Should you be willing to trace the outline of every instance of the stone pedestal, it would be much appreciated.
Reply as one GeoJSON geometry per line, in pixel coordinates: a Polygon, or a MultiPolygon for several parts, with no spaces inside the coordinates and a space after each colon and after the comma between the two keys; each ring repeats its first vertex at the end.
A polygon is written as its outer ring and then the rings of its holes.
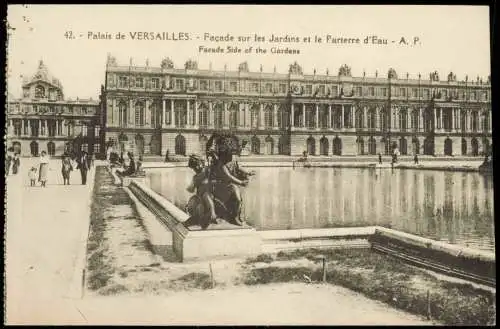
{"type": "MultiPolygon", "coordinates": [[[[156,218],[156,220],[164,226],[164,230],[169,230],[172,235],[172,241],[174,253],[181,262],[185,262],[236,257],[247,257],[261,253],[261,238],[255,229],[249,226],[237,226],[224,222],[220,224],[211,224],[207,230],[203,230],[198,226],[194,226],[187,228],[183,224],[190,216],[160,195],[152,190],[141,179],[126,178],[129,182],[128,187],[133,194],[156,218]]],[[[154,229],[161,229],[161,226],[156,225],[154,229]]],[[[154,234],[158,235],[159,231],[154,234]]]]}
{"type": "Polygon", "coordinates": [[[189,262],[203,260],[217,259],[237,257],[248,257],[258,255],[261,251],[262,242],[260,236],[254,228],[250,227],[227,229],[196,230],[187,228],[182,224],[178,224],[172,233],[174,253],[179,257],[182,262],[189,262]]]}

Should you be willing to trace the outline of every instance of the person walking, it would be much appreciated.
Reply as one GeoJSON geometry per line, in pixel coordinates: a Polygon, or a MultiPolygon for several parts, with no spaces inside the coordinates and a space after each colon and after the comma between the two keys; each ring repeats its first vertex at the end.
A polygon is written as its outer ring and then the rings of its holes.
{"type": "Polygon", "coordinates": [[[169,162],[170,161],[169,156],[169,150],[166,150],[165,158],[164,162],[169,162]]]}
{"type": "Polygon", "coordinates": [[[88,156],[86,152],[84,150],[81,155],[79,157],[77,163],[78,161],[78,169],[80,170],[81,176],[82,185],[86,185],[87,180],[88,166],[88,156]]]}
{"type": "Polygon", "coordinates": [[[14,155],[12,159],[12,174],[15,175],[18,173],[20,165],[20,160],[19,153],[14,153],[14,155]]]}
{"type": "Polygon", "coordinates": [[[42,151],[41,154],[40,159],[40,163],[38,180],[41,184],[42,187],[46,187],[47,177],[48,176],[49,162],[50,160],[45,151],[42,151]]]}
{"type": "Polygon", "coordinates": [[[8,176],[11,171],[12,173],[12,167],[14,155],[14,151],[13,147],[9,147],[7,151],[6,162],[5,164],[6,168],[6,175],[8,176]]]}
{"type": "Polygon", "coordinates": [[[72,166],[70,157],[66,154],[64,154],[62,158],[62,166],[61,170],[63,178],[63,184],[66,185],[70,185],[70,174],[73,169],[73,166],[72,166]]]}
{"type": "Polygon", "coordinates": [[[379,164],[382,164],[382,156],[380,152],[378,155],[379,164]]]}
{"type": "Polygon", "coordinates": [[[417,153],[415,153],[414,158],[414,162],[417,166],[419,163],[418,157],[417,153]]]}

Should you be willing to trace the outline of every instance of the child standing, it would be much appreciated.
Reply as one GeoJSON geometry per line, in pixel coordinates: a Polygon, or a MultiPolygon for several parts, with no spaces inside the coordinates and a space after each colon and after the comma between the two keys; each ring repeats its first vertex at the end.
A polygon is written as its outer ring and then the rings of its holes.
{"type": "Polygon", "coordinates": [[[37,173],[37,169],[36,167],[32,167],[29,172],[30,184],[30,186],[36,186],[37,173]]]}

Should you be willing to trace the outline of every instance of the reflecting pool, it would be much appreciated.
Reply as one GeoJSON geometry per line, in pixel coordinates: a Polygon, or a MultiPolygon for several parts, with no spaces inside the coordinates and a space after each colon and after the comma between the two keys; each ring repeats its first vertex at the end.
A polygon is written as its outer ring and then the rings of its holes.
{"type": "MultiPolygon", "coordinates": [[[[493,179],[478,173],[417,170],[407,170],[340,168],[251,168],[256,171],[256,176],[251,177],[249,186],[242,189],[244,204],[242,212],[248,223],[260,230],[272,230],[380,225],[434,239],[485,250],[494,251],[493,179]]],[[[185,190],[191,181],[193,170],[187,168],[157,169],[147,170],[147,182],[152,189],[183,209],[191,194],[185,190]]]]}

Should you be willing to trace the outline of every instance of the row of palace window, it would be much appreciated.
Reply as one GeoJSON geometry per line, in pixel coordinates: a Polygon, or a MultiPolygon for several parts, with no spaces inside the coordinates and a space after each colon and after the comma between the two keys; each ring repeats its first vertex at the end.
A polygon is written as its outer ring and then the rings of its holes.
{"type": "Polygon", "coordinates": [[[21,104],[18,103],[9,105],[9,113],[17,113],[21,110],[25,113],[46,113],[48,114],[61,113],[77,115],[87,115],[96,113],[90,107],[80,106],[70,106],[72,107],[57,105],[50,105],[28,104],[21,104]]]}
{"type": "MultiPolygon", "coordinates": [[[[33,140],[30,144],[30,152],[32,156],[39,156],[40,150],[40,146],[38,142],[33,140]]],[[[55,155],[55,143],[51,141],[50,140],[47,144],[47,151],[48,155],[53,156],[55,155]]],[[[89,147],[87,143],[84,143],[80,144],[80,151],[84,151],[88,153],[89,153],[89,147]]],[[[93,153],[99,153],[100,151],[100,146],[98,143],[94,143],[96,144],[93,144],[93,153]]]]}
{"type": "MultiPolygon", "coordinates": [[[[374,137],[369,137],[365,140],[361,135],[356,140],[357,150],[357,154],[362,155],[368,154],[375,155],[379,153],[392,154],[393,148],[397,147],[402,155],[421,153],[420,141],[416,138],[411,139],[412,148],[410,152],[408,148],[408,139],[404,137],[391,140],[381,139],[382,150],[378,149],[377,144],[379,145],[374,137]]],[[[254,154],[274,154],[275,139],[270,136],[264,139],[264,150],[262,150],[261,139],[255,136],[250,139],[250,151],[254,154]]],[[[471,149],[468,149],[468,144],[466,139],[461,139],[461,151],[462,155],[471,154],[475,156],[479,155],[479,142],[477,138],[472,138],[470,143],[471,149]]],[[[175,139],[175,154],[182,155],[186,155],[186,140],[184,136],[178,135],[175,139]]],[[[434,155],[435,151],[435,144],[433,138],[428,137],[423,142],[423,154],[430,155],[434,155]]],[[[330,143],[327,137],[322,137],[319,141],[319,155],[329,155],[330,143]]],[[[306,150],[309,155],[317,155],[317,146],[315,137],[309,137],[306,141],[306,150]]],[[[332,155],[342,155],[342,139],[338,137],[332,139],[332,155]]],[[[447,137],[444,142],[444,155],[453,155],[453,140],[447,137]]],[[[135,142],[137,148],[142,155],[144,141],[142,136],[137,136],[135,142]]],[[[283,154],[287,148],[284,144],[284,140],[278,138],[278,153],[283,154]]],[[[490,142],[486,137],[483,141],[483,153],[490,153],[490,142]]],[[[119,137],[118,146],[129,140],[125,135],[119,137]]],[[[204,146],[207,141],[204,137],[200,142],[204,146]]],[[[123,149],[124,145],[119,148],[123,149]]]]}
{"type": "MultiPolygon", "coordinates": [[[[336,129],[347,128],[363,128],[374,129],[379,128],[383,130],[391,127],[391,121],[385,112],[381,111],[378,118],[378,125],[376,110],[372,108],[367,110],[365,123],[365,112],[361,109],[356,110],[354,120],[352,121],[352,108],[346,104],[343,112],[341,108],[333,108],[330,121],[328,115],[328,108],[324,107],[318,112],[319,127],[317,123],[316,111],[314,107],[306,107],[305,111],[298,105],[294,110],[293,127],[324,128],[332,128],[336,129]]],[[[466,111],[460,111],[460,118],[457,111],[453,117],[451,109],[438,110],[435,125],[433,127],[434,113],[423,112],[423,120],[421,124],[419,111],[414,111],[410,114],[404,109],[397,114],[395,113],[392,121],[401,132],[411,128],[431,131],[435,128],[450,131],[454,129],[478,131],[480,122],[482,131],[487,131],[491,130],[489,114],[481,113],[481,119],[478,111],[472,111],[469,118],[466,111]]],[[[205,127],[212,123],[215,128],[223,128],[226,115],[228,115],[228,126],[233,127],[244,126],[246,121],[243,109],[240,116],[237,108],[230,108],[226,114],[221,105],[215,105],[213,113],[213,119],[210,120],[208,107],[201,106],[198,112],[198,126],[205,127]]],[[[264,110],[264,127],[268,128],[277,127],[282,127],[282,124],[288,122],[288,114],[279,110],[275,117],[273,108],[268,106],[264,110]]],[[[187,109],[180,101],[174,106],[176,127],[185,127],[188,123],[187,109]]],[[[161,109],[158,103],[154,103],[150,107],[151,127],[161,127],[162,116],[161,109]]],[[[138,101],[135,106],[135,127],[145,126],[145,109],[144,102],[138,101]]],[[[259,106],[250,108],[250,120],[249,124],[251,128],[257,128],[261,126],[259,106]]],[[[127,127],[128,116],[126,103],[122,102],[118,105],[119,123],[121,127],[127,127]]],[[[189,125],[195,125],[195,102],[190,102],[189,125]]],[[[172,124],[170,102],[167,102],[165,125],[172,124]]]]}
{"type": "MultiPolygon", "coordinates": [[[[63,129],[65,130],[67,136],[70,137],[74,136],[75,130],[75,123],[64,123],[60,120],[49,120],[29,119],[25,120],[19,119],[12,119],[13,132],[15,136],[22,136],[22,135],[35,137],[42,136],[54,137],[57,136],[63,136],[63,129]]],[[[83,123],[80,127],[82,136],[85,137],[89,136],[89,126],[83,123]]],[[[100,131],[100,126],[94,126],[93,129],[94,133],[94,137],[99,137],[100,131]]]]}
{"type": "MultiPolygon", "coordinates": [[[[393,87],[392,97],[405,97],[430,99],[431,95],[438,99],[447,99],[451,97],[455,99],[481,100],[486,101],[490,98],[488,91],[473,91],[440,89],[420,88],[415,88],[393,87]]],[[[221,80],[210,80],[178,79],[171,80],[168,87],[178,90],[184,90],[188,85],[195,90],[220,92],[227,91],[234,92],[238,92],[238,81],[232,81],[225,83],[221,80]]],[[[123,88],[135,87],[136,88],[145,88],[160,89],[160,78],[152,78],[150,83],[142,77],[138,77],[129,80],[129,77],[124,76],[120,76],[118,87],[123,88]]],[[[282,83],[278,84],[276,89],[276,84],[271,83],[249,82],[247,91],[254,93],[261,91],[265,93],[274,93],[287,94],[287,83],[282,83]]],[[[384,97],[388,97],[388,87],[369,87],[355,86],[353,90],[353,96],[384,97]]],[[[302,92],[307,95],[327,95],[327,85],[322,84],[314,87],[312,84],[305,84],[302,92]]],[[[339,86],[330,86],[330,96],[335,97],[339,95],[339,86]]],[[[162,80],[164,89],[166,81],[162,80]]],[[[243,91],[241,84],[240,91],[243,91]]]]}

